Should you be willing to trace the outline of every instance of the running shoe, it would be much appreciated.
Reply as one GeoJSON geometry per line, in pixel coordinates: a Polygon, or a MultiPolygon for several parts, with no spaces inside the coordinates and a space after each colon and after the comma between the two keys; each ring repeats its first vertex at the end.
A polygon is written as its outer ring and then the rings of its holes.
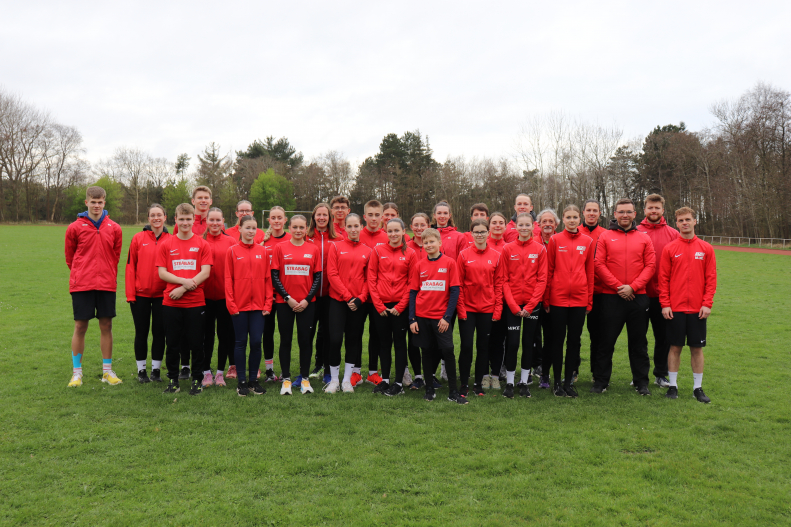
{"type": "Polygon", "coordinates": [[[318,378],[323,376],[323,367],[319,366],[318,366],[309,374],[309,378],[318,378]]]}
{"type": "Polygon", "coordinates": [[[532,373],[536,376],[541,377],[543,372],[542,371],[542,365],[540,365],[535,368],[534,368],[532,373]]]}
{"type": "Polygon", "coordinates": [[[375,394],[380,393],[384,393],[388,388],[389,390],[389,384],[383,380],[381,382],[374,387],[373,392],[375,394]]]}
{"type": "Polygon", "coordinates": [[[226,383],[222,372],[218,372],[215,377],[215,385],[218,386],[225,387],[226,383]]]}
{"type": "Polygon", "coordinates": [[[490,381],[490,388],[494,390],[499,390],[501,389],[501,385],[500,380],[499,378],[495,376],[491,376],[490,381]]]}
{"type": "Polygon", "coordinates": [[[514,398],[514,385],[510,383],[507,383],[502,395],[507,398],[512,399],[514,398]]]}
{"type": "Polygon", "coordinates": [[[647,385],[640,385],[636,387],[636,392],[642,396],[652,395],[651,394],[649,390],[647,385]]]}
{"type": "Polygon", "coordinates": [[[338,381],[332,381],[332,380],[325,386],[324,391],[326,393],[333,394],[338,392],[339,388],[339,384],[338,381]]]}
{"type": "Polygon", "coordinates": [[[368,376],[364,382],[369,383],[375,385],[379,385],[383,380],[379,374],[378,372],[368,376]]]}
{"type": "Polygon", "coordinates": [[[354,387],[352,383],[350,382],[344,382],[342,385],[342,391],[345,393],[354,393],[354,387]]]}
{"type": "Polygon", "coordinates": [[[163,393],[170,394],[174,394],[180,392],[180,387],[179,383],[177,379],[170,379],[168,386],[166,388],[163,393]]]}
{"type": "Polygon", "coordinates": [[[68,387],[78,387],[82,386],[82,375],[78,373],[72,375],[72,377],[70,381],[67,386],[68,387]]]}
{"type": "Polygon", "coordinates": [[[435,399],[436,395],[435,390],[433,386],[427,385],[425,391],[424,400],[428,401],[432,401],[435,399]]]}
{"type": "Polygon", "coordinates": [[[531,397],[531,393],[529,387],[527,383],[520,383],[516,386],[519,388],[519,395],[522,397],[529,398],[531,397]]]}
{"type": "Polygon", "coordinates": [[[301,383],[300,388],[302,394],[314,393],[314,391],[308,379],[302,379],[301,383]]]}
{"type": "Polygon", "coordinates": [[[571,384],[567,387],[564,387],[564,391],[566,392],[566,396],[572,398],[576,398],[578,397],[578,393],[575,388],[573,384],[571,384]]]}
{"type": "Polygon", "coordinates": [[[499,380],[502,382],[506,382],[507,377],[507,373],[506,368],[503,363],[501,367],[499,375],[499,380]]]}
{"type": "Polygon", "coordinates": [[[528,386],[532,385],[534,381],[532,371],[528,374],[528,378],[526,383],[524,383],[528,386]]]}
{"type": "Polygon", "coordinates": [[[266,393],[266,389],[261,385],[259,380],[256,380],[249,383],[250,392],[255,395],[262,395],[266,393]]]}
{"type": "Polygon", "coordinates": [[[485,389],[490,389],[491,387],[491,377],[488,375],[484,375],[480,386],[485,389]]]}
{"type": "Polygon", "coordinates": [[[280,394],[283,395],[292,395],[292,384],[290,380],[288,379],[284,379],[282,383],[280,394]]]}
{"type": "Polygon", "coordinates": [[[404,369],[404,374],[402,380],[403,386],[409,386],[412,384],[413,380],[410,372],[408,368],[404,369]]]}
{"type": "Polygon", "coordinates": [[[550,388],[549,377],[548,375],[544,376],[543,374],[540,378],[540,382],[539,387],[541,389],[548,389],[550,388]]]}
{"type": "Polygon", "coordinates": [[[111,385],[117,385],[123,382],[116,374],[113,370],[108,370],[103,373],[102,380],[103,383],[107,383],[111,385]]]}
{"type": "Polygon", "coordinates": [[[699,402],[707,404],[711,402],[710,398],[703,392],[702,388],[697,388],[693,390],[693,395],[696,399],[699,402]]]}
{"type": "Polygon", "coordinates": [[[238,381],[237,386],[237,394],[242,397],[246,397],[250,394],[250,390],[247,382],[245,381],[238,381]]]}
{"type": "Polygon", "coordinates": [[[301,384],[303,379],[301,375],[297,375],[293,382],[293,385],[297,386],[301,386],[301,384]]]}
{"type": "Polygon", "coordinates": [[[415,378],[410,386],[410,389],[415,390],[425,387],[425,382],[423,378],[422,377],[418,377],[416,378],[415,378]]]}
{"type": "Polygon", "coordinates": [[[178,378],[180,380],[186,380],[190,378],[190,368],[185,366],[181,368],[178,378]]]}
{"type": "Polygon", "coordinates": [[[138,382],[142,384],[149,383],[151,382],[151,379],[149,378],[145,369],[141,369],[143,370],[139,370],[137,378],[138,382]]]}
{"type": "Polygon", "coordinates": [[[210,386],[214,384],[214,379],[210,371],[208,373],[204,374],[204,377],[202,381],[202,385],[204,388],[210,386]]]}
{"type": "Polygon", "coordinates": [[[591,388],[590,393],[601,394],[607,391],[608,386],[601,383],[595,382],[591,388]]]}
{"type": "Polygon", "coordinates": [[[332,377],[330,373],[325,373],[323,376],[323,381],[325,385],[330,383],[332,381],[332,377]]]}
{"type": "Polygon", "coordinates": [[[446,381],[448,380],[446,368],[444,361],[441,364],[441,368],[440,379],[446,381]]]}
{"type": "Polygon", "coordinates": [[[234,365],[230,365],[226,376],[227,379],[236,379],[237,377],[237,373],[236,366],[234,365]]]}
{"type": "Polygon", "coordinates": [[[669,381],[666,377],[662,376],[659,376],[655,377],[655,384],[663,388],[667,388],[671,386],[670,385],[669,381]]]}
{"type": "Polygon", "coordinates": [[[463,384],[460,386],[459,393],[462,397],[467,397],[468,393],[469,393],[469,389],[467,384],[463,384]]]}
{"type": "Polygon", "coordinates": [[[353,372],[351,376],[350,384],[354,387],[363,382],[362,376],[358,373],[357,372],[353,372]]]}
{"type": "Polygon", "coordinates": [[[436,389],[442,388],[443,386],[437,378],[436,376],[433,376],[433,388],[436,389]]]}
{"type": "Polygon", "coordinates": [[[193,380],[191,390],[190,388],[189,395],[195,396],[198,395],[202,393],[202,386],[201,381],[197,380],[193,380]]]}
{"type": "Polygon", "coordinates": [[[553,392],[556,397],[566,397],[567,395],[561,384],[562,383],[556,382],[554,386],[553,392]]]}
{"type": "Polygon", "coordinates": [[[666,398],[673,399],[677,399],[678,397],[678,390],[677,386],[670,386],[667,391],[665,395],[666,398]]]}
{"type": "Polygon", "coordinates": [[[403,386],[397,383],[393,383],[387,390],[382,393],[387,396],[392,397],[397,395],[404,394],[403,386]]]}
{"type": "Polygon", "coordinates": [[[572,385],[576,383],[578,379],[578,372],[574,370],[573,375],[571,381],[571,383],[572,385]]]}
{"type": "Polygon", "coordinates": [[[470,402],[457,391],[451,391],[448,396],[448,401],[458,403],[456,404],[465,405],[470,402]]]}
{"type": "Polygon", "coordinates": [[[481,385],[476,383],[473,387],[473,394],[477,396],[485,396],[485,392],[481,385]]]}
{"type": "Polygon", "coordinates": [[[266,370],[265,375],[265,382],[277,382],[281,380],[278,376],[276,376],[273,370],[266,370]]]}
{"type": "Polygon", "coordinates": [[[152,371],[150,379],[152,382],[162,382],[160,369],[152,369],[152,371]]]}

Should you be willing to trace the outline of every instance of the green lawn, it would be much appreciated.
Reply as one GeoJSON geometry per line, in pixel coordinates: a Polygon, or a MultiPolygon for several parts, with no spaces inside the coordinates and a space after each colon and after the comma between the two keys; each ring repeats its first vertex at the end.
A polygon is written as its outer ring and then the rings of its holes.
{"type": "MultiPolygon", "coordinates": [[[[694,401],[688,352],[682,358],[679,401],[666,400],[656,386],[652,397],[640,398],[631,388],[624,336],[618,344],[612,388],[602,397],[589,394],[590,376],[580,377],[580,399],[557,399],[534,385],[533,399],[475,398],[464,408],[439,398],[427,404],[416,391],[395,399],[371,395],[369,387],[350,395],[319,393],[281,398],[272,388],[264,397],[238,398],[232,388],[210,388],[198,397],[162,395],[163,384],[136,384],[131,315],[119,294],[113,367],[126,382],[114,388],[101,383],[97,327],[92,323],[84,356],[85,384],[81,389],[66,389],[72,368],[69,345],[73,326],[63,245],[65,227],[0,226],[0,356],[4,365],[0,386],[2,433],[0,460],[0,523],[18,525],[220,525],[448,525],[572,524],[577,525],[766,525],[791,523],[790,407],[784,384],[789,375],[791,260],[788,256],[718,252],[719,286],[710,323],[704,386],[713,402],[707,406],[694,401]]],[[[129,240],[139,228],[124,228],[123,265],[129,240]]]]}

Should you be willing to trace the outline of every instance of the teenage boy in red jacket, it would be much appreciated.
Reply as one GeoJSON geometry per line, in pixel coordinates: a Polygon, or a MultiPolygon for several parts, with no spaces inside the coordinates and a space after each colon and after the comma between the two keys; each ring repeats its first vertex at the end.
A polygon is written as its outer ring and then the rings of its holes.
{"type": "Polygon", "coordinates": [[[691,208],[685,207],[676,211],[676,224],[680,231],[680,238],[668,244],[662,252],[658,285],[663,316],[667,321],[667,337],[670,346],[668,360],[670,386],[665,396],[671,399],[678,398],[677,378],[680,362],[680,355],[685,342],[690,348],[692,369],[694,382],[693,395],[699,402],[707,403],[711,402],[702,389],[702,380],[704,364],[703,348],[706,344],[706,321],[710,314],[716,289],[716,263],[714,250],[710,245],[695,236],[694,228],[696,224],[695,213],[691,208]]]}
{"type": "MultiPolygon", "coordinates": [[[[594,356],[598,347],[601,330],[601,317],[600,296],[602,289],[601,280],[594,274],[594,284],[592,310],[586,315],[586,326],[589,333],[590,347],[589,353],[590,363],[589,365],[591,374],[593,374],[594,356]]],[[[597,246],[600,235],[606,231],[599,223],[601,215],[601,205],[597,200],[589,199],[584,202],[582,213],[584,221],[581,227],[582,232],[592,238],[594,251],[597,246]]],[[[576,371],[577,376],[579,373],[581,362],[576,371]]],[[[576,383],[576,374],[574,380],[576,383]]]]}
{"type": "Polygon", "coordinates": [[[653,244],[647,235],[636,230],[635,221],[636,213],[633,201],[624,197],[615,204],[615,219],[608,230],[599,237],[595,257],[595,271],[602,284],[601,304],[602,310],[602,334],[594,368],[595,381],[590,393],[603,393],[609,385],[612,372],[612,358],[616,341],[626,324],[628,336],[628,350],[633,383],[639,395],[650,395],[648,388],[648,376],[650,365],[647,350],[645,310],[649,308],[645,288],[655,269],[655,260],[653,244]]]}
{"type": "Polygon", "coordinates": [[[112,318],[116,316],[115,304],[117,285],[117,271],[122,245],[122,232],[120,226],[109,218],[105,206],[106,194],[103,188],[94,186],[87,189],[85,203],[88,210],[78,215],[78,219],[67,228],[65,239],[65,258],[70,271],[69,290],[71,294],[75,324],[72,342],[73,376],[67,387],[78,387],[82,385],[82,357],[85,345],[85,336],[91,318],[98,318],[101,335],[100,345],[103,359],[103,372],[102,381],[114,386],[123,382],[112,369],[112,318]]]}
{"type": "MultiPolygon", "coordinates": [[[[364,205],[364,217],[366,225],[360,232],[359,241],[373,251],[376,246],[390,243],[388,237],[382,226],[383,205],[378,200],[371,200],[364,205]]],[[[369,298],[363,308],[368,314],[368,337],[369,366],[368,375],[364,381],[377,386],[383,379],[378,372],[378,358],[380,350],[379,336],[374,323],[375,317],[379,316],[369,298]]],[[[362,364],[355,364],[355,368],[361,368],[362,364]]]]}

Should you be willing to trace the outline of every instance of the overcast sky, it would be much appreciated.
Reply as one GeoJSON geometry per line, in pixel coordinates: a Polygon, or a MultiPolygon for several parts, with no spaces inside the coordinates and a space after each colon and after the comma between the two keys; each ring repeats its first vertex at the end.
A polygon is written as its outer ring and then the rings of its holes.
{"type": "Polygon", "coordinates": [[[172,160],[184,151],[194,158],[212,140],[227,151],[243,149],[256,138],[285,136],[308,158],[334,148],[356,162],[376,152],[383,135],[418,129],[429,137],[438,161],[452,155],[500,157],[513,154],[520,125],[533,115],[560,110],[589,121],[620,125],[628,138],[645,134],[657,125],[685,121],[692,131],[711,124],[710,103],[726,98],[736,98],[760,80],[791,91],[791,1],[646,2],[456,2],[233,2],[153,2],[5,1],[0,39],[0,86],[82,131],[89,160],[109,156],[116,147],[129,145],[172,160]]]}

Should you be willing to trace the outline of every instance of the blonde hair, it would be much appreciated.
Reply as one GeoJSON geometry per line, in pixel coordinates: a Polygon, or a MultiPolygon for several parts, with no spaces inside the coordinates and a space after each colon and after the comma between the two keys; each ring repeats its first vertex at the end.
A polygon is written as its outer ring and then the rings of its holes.
{"type": "MultiPolygon", "coordinates": [[[[280,206],[272,206],[269,212],[271,217],[272,211],[277,210],[282,211],[284,215],[285,219],[284,228],[288,225],[289,219],[287,215],[285,214],[285,210],[280,206]]],[[[265,232],[264,241],[268,241],[272,235],[272,231],[271,220],[270,224],[265,232]]]]}
{"type": "Polygon", "coordinates": [[[209,187],[202,185],[200,185],[195,188],[192,193],[192,199],[195,199],[195,196],[197,192],[202,192],[200,191],[206,192],[210,195],[210,199],[212,196],[212,192],[209,188],[209,187]]]}
{"type": "Polygon", "coordinates": [[[575,205],[572,204],[567,206],[563,209],[563,214],[565,217],[565,213],[569,211],[576,211],[579,215],[580,213],[580,209],[575,205]]]}
{"type": "Polygon", "coordinates": [[[441,236],[438,230],[430,227],[425,230],[424,230],[422,234],[421,238],[425,243],[426,237],[430,238],[432,237],[436,239],[441,242],[441,236]]]}
{"type": "Polygon", "coordinates": [[[184,215],[194,215],[194,208],[191,204],[187,203],[180,203],[175,209],[175,216],[184,215]]]}

